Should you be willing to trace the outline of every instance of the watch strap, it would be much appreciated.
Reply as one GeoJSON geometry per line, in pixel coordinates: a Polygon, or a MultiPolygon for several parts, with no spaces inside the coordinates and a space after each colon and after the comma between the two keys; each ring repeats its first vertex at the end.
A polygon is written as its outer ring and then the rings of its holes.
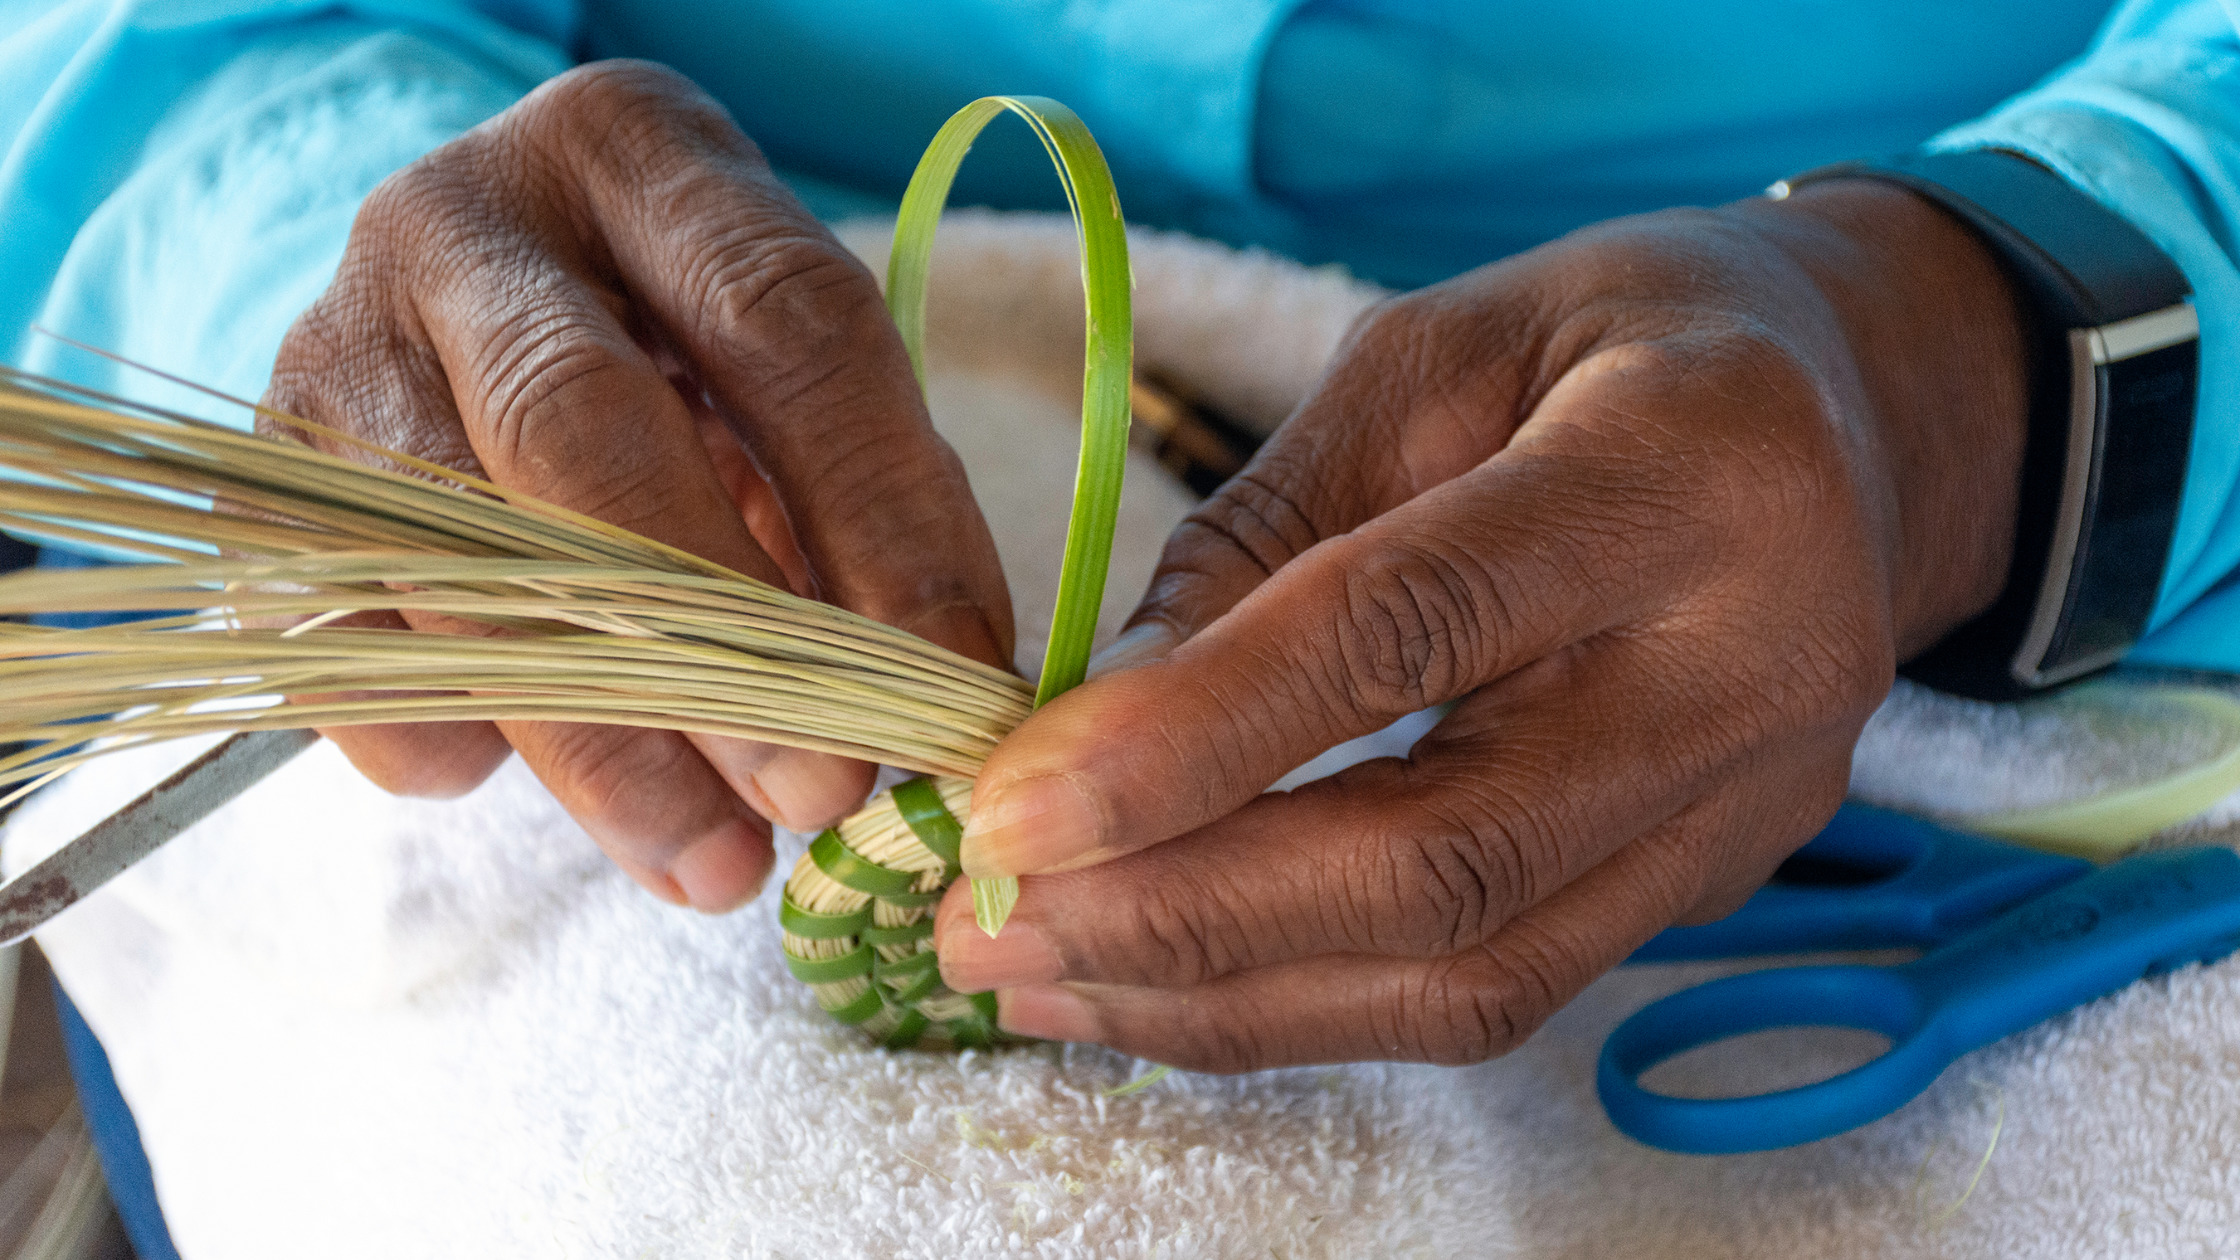
{"type": "Polygon", "coordinates": [[[1998,150],[1928,153],[1819,168],[1774,185],[1771,195],[1830,179],[1866,178],[1901,184],[1944,208],[1972,228],[1990,249],[2024,301],[2031,361],[2029,420],[2014,551],[2006,586],[1992,608],[1902,667],[1902,674],[1940,689],[1987,699],[2013,699],[2111,665],[2143,634],[2159,591],[2184,487],[2198,372],[2198,326],[2183,273],[2145,234],[2060,176],[2020,155],[1998,150]]]}

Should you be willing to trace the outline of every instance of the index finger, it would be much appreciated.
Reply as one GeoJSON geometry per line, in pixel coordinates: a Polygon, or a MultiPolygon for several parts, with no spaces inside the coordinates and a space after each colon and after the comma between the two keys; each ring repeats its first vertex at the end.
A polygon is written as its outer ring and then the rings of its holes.
{"type": "MultiPolygon", "coordinates": [[[[1695,564],[1694,531],[1643,520],[1628,528],[1601,498],[1580,492],[1609,471],[1587,443],[1561,434],[1509,449],[1475,470],[1347,534],[1314,545],[1161,660],[1099,678],[1050,704],[999,746],[980,776],[962,854],[965,872],[976,877],[1067,869],[1158,843],[1229,813],[1320,752],[1428,707],[1449,701],[1571,643],[1644,614],[1662,603],[1695,564]]],[[[1635,513],[1656,512],[1654,492],[1615,495],[1635,513]]]]}

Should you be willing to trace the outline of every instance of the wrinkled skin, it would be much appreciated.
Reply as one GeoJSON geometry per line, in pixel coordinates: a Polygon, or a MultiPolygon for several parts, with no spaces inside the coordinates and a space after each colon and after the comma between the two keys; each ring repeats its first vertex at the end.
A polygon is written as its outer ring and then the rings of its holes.
{"type": "MultiPolygon", "coordinates": [[[[719,107],[674,72],[641,63],[601,63],[554,79],[501,115],[385,181],[362,207],[335,282],[286,337],[267,404],[617,523],[755,576],[889,622],[988,663],[1009,665],[1013,624],[996,553],[954,454],[932,431],[902,346],[868,271],[798,204],[719,107]]],[[[344,728],[326,731],[373,780],[398,793],[445,796],[471,789],[515,749],[621,866],[658,895],[714,912],[751,898],[773,866],[768,818],[812,831],[851,809],[869,791],[871,766],[731,739],[597,726],[507,722],[344,728]]]]}
{"type": "MultiPolygon", "coordinates": [[[[1465,1063],[1501,1053],[1660,928],[1731,909],[1836,807],[1857,733],[1901,661],[1990,603],[2005,576],[2019,478],[2025,369],[2020,317],[1999,271],[1967,232],[1911,193],[1872,183],[1828,183],[1790,199],[1619,220],[1383,305],[1360,322],[1317,389],[1247,469],[1177,531],[1145,603],[1094,679],[1028,721],[986,767],[964,845],[968,872],[1024,875],[1016,915],[996,941],[978,934],[961,886],[941,907],[937,941],[952,985],[999,989],[1005,1026],[1026,1034],[1099,1041],[1179,1067],[1224,1071],[1365,1057],[1465,1063]],[[1408,758],[1379,760],[1282,796],[1262,789],[1322,749],[1434,704],[1452,708],[1408,758]]],[[[390,180],[366,203],[334,287],[290,333],[269,397],[273,405],[560,502],[1000,664],[1013,633],[996,555],[953,455],[934,435],[871,278],[789,196],[717,106],[666,70],[610,62],[577,70],[390,180]]],[[[653,732],[512,723],[330,731],[361,769],[394,791],[462,792],[517,749],[624,868],[659,895],[718,911],[748,898],[770,871],[767,818],[814,828],[861,799],[870,769],[825,756],[653,732]]]]}
{"type": "Polygon", "coordinates": [[[2001,274],[1970,235],[1910,192],[1846,182],[1714,211],[1672,211],[1604,225],[1386,304],[1359,322],[1321,384],[1255,460],[1177,531],[1133,627],[1090,683],[1052,703],[1004,743],[981,776],[963,850],[966,873],[1025,875],[1015,917],[995,941],[978,932],[961,889],[941,906],[937,940],[949,984],[999,991],[1004,1026],[1022,1034],[1100,1042],[1168,1064],[1214,1072],[1366,1058],[1469,1063],[1512,1049],[1565,1001],[1663,927],[1728,912],[1828,819],[1844,793],[1855,738],[1903,660],[1991,603],[2004,582],[2016,505],[2025,400],[2021,321],[2001,274]],[[1378,760],[1287,794],[1260,793],[1321,749],[1442,703],[1453,709],[1407,758],[1378,760]]]}

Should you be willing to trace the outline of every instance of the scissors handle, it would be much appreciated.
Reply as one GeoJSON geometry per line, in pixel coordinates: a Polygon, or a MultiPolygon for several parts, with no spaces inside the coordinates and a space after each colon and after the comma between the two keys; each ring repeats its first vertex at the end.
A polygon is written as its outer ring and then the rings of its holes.
{"type": "Polygon", "coordinates": [[[2092,864],[1953,830],[1915,817],[1847,802],[1826,828],[1779,869],[1774,877],[1733,914],[1709,924],[1668,929],[1644,945],[1630,960],[1637,962],[1942,944],[1976,927],[2008,908],[2092,872],[2092,864]]]}
{"type": "Polygon", "coordinates": [[[1958,1056],[2138,980],[2187,963],[2219,959],[2240,945],[2240,855],[2220,847],[2137,855],[2026,903],[1914,962],[1897,967],[1831,966],[1773,969],[1718,980],[1671,995],[1630,1016],[1606,1041],[1598,1068],[1598,1094],[1616,1127],[1646,1144],[1680,1152],[1709,1154],[1776,1149],[1828,1137],[1887,1115],[1923,1091],[1958,1056]],[[1860,1027],[1892,1038],[1890,1050],[1858,1068],[1801,1088],[1741,1098],[1687,1099],[1645,1091],[1637,1078],[1654,1065],[1698,1045],[1766,1029],[1805,1026],[1860,1027]]]}

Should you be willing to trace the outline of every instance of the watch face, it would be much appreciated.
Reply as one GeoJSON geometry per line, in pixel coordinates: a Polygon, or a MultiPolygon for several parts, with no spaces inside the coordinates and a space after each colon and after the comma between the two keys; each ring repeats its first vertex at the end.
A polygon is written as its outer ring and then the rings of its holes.
{"type": "Polygon", "coordinates": [[[2183,489],[2194,414],[2199,343],[2191,340],[2096,365],[2095,442],[2060,619],[2038,662],[2017,661],[2018,674],[2028,667],[2036,685],[2061,681],[2111,662],[2142,635],[2158,595],[2183,489]]]}

